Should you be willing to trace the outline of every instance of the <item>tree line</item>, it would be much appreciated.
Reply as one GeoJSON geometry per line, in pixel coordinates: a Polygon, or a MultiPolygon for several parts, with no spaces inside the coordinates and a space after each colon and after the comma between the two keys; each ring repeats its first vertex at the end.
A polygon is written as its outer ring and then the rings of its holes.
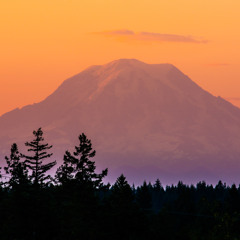
{"type": "Polygon", "coordinates": [[[74,152],[66,151],[63,158],[63,162],[57,169],[55,175],[49,175],[48,171],[56,165],[56,161],[50,161],[52,144],[44,143],[43,132],[41,128],[33,132],[33,140],[25,143],[29,154],[21,154],[16,143],[11,146],[10,155],[5,157],[5,166],[0,171],[0,239],[51,239],[55,240],[68,239],[166,239],[174,240],[178,239],[191,240],[196,239],[209,240],[240,239],[240,187],[235,185],[228,186],[220,181],[216,186],[210,185],[203,181],[195,185],[186,185],[180,182],[176,185],[163,187],[159,179],[153,183],[144,181],[141,186],[130,186],[125,176],[121,174],[113,185],[103,183],[103,179],[108,173],[108,169],[104,169],[100,173],[96,173],[96,167],[93,159],[96,153],[92,146],[91,140],[83,133],[78,137],[79,142],[75,148],[74,152]]]}

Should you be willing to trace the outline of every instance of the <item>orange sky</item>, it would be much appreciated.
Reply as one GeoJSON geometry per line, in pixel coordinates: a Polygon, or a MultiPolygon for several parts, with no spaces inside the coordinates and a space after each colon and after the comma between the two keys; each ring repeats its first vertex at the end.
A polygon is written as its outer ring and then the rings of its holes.
{"type": "Polygon", "coordinates": [[[172,63],[202,87],[217,96],[222,96],[240,107],[240,33],[239,29],[240,21],[240,0],[107,0],[0,0],[0,115],[15,108],[40,101],[50,94],[67,78],[81,71],[90,65],[101,64],[120,58],[135,58],[150,63],[172,63]]]}

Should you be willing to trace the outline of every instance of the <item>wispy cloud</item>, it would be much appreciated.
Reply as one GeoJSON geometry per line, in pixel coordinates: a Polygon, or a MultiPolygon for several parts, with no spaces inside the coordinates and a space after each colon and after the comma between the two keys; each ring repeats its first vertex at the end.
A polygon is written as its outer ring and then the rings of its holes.
{"type": "Polygon", "coordinates": [[[189,35],[185,36],[186,35],[168,34],[161,33],[147,32],[136,32],[129,30],[125,29],[123,30],[119,30],[105,31],[94,33],[97,34],[107,36],[123,37],[127,39],[145,41],[167,42],[175,42],[194,43],[207,43],[207,41],[206,40],[198,39],[194,37],[189,35]]]}
{"type": "Polygon", "coordinates": [[[97,34],[104,35],[111,35],[109,36],[113,35],[111,36],[118,35],[134,35],[135,33],[133,31],[129,30],[115,30],[111,31],[107,31],[97,32],[97,34]]]}
{"type": "Polygon", "coordinates": [[[173,42],[183,42],[200,43],[204,43],[207,41],[199,40],[198,40],[191,36],[178,35],[174,34],[163,34],[159,33],[145,32],[141,32],[138,34],[142,39],[143,40],[162,41],[173,42]]]}

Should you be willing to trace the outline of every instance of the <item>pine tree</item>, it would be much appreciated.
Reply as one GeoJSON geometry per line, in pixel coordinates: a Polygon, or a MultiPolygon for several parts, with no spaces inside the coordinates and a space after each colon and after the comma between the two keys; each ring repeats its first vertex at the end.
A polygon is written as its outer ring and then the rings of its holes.
{"type": "Polygon", "coordinates": [[[143,239],[139,237],[141,236],[136,237],[139,231],[139,223],[141,220],[141,216],[136,205],[134,200],[135,200],[133,191],[132,191],[131,187],[123,174],[121,174],[117,179],[115,183],[111,188],[110,203],[110,211],[112,215],[112,220],[109,224],[109,229],[113,229],[115,237],[115,239],[143,239]]]}
{"type": "Polygon", "coordinates": [[[159,179],[158,178],[155,182],[154,186],[153,184],[152,199],[152,208],[155,212],[159,212],[162,206],[163,202],[164,188],[163,188],[161,183],[159,179]]]}
{"type": "Polygon", "coordinates": [[[146,182],[147,181],[144,181],[142,186],[137,189],[137,199],[139,204],[141,208],[146,209],[148,209],[152,207],[152,199],[151,195],[150,190],[146,182]]]}
{"type": "Polygon", "coordinates": [[[163,190],[162,184],[161,183],[159,179],[157,179],[153,187],[155,191],[160,192],[162,190],[163,190]]]}
{"type": "Polygon", "coordinates": [[[6,156],[5,158],[7,165],[4,169],[6,174],[9,175],[9,180],[7,183],[8,186],[12,188],[14,188],[18,186],[19,185],[21,185],[29,183],[28,176],[28,171],[27,171],[25,163],[20,161],[21,159],[21,155],[18,150],[18,147],[16,143],[13,143],[11,147],[11,152],[10,157],[8,157],[6,156]]]}
{"type": "Polygon", "coordinates": [[[122,173],[117,179],[115,183],[112,188],[112,196],[113,202],[118,204],[119,205],[124,206],[132,203],[134,199],[133,191],[132,191],[131,187],[127,181],[125,176],[122,173]]]}
{"type": "Polygon", "coordinates": [[[92,149],[92,145],[91,140],[87,139],[86,135],[83,132],[79,137],[79,146],[75,146],[75,152],[72,154],[68,151],[65,152],[63,164],[57,169],[56,177],[59,182],[63,184],[73,180],[81,185],[88,185],[96,188],[102,186],[102,179],[108,174],[108,169],[103,170],[100,174],[95,173],[96,165],[95,167],[95,162],[90,160],[90,159],[94,157],[96,153],[96,151],[92,149]]]}
{"type": "Polygon", "coordinates": [[[34,156],[21,155],[26,159],[25,161],[26,167],[32,171],[31,179],[36,186],[44,183],[44,181],[52,178],[48,175],[45,175],[47,171],[51,169],[56,163],[56,161],[45,164],[43,164],[43,161],[52,156],[52,153],[49,154],[45,151],[52,148],[52,145],[42,143],[44,140],[43,136],[43,132],[41,128],[40,127],[37,131],[33,131],[33,134],[35,138],[30,142],[26,142],[25,145],[30,148],[27,150],[30,152],[34,152],[34,156]]]}

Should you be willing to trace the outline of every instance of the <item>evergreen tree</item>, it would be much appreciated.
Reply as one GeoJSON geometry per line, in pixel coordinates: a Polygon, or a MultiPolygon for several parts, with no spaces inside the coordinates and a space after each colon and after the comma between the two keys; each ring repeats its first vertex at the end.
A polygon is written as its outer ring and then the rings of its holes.
{"type": "Polygon", "coordinates": [[[1,170],[2,168],[0,166],[0,187],[1,189],[2,181],[2,175],[1,170]]]}
{"type": "Polygon", "coordinates": [[[124,206],[129,204],[133,202],[134,198],[133,192],[131,187],[128,183],[125,176],[122,174],[118,177],[115,183],[112,188],[112,197],[113,201],[119,205],[124,206]]]}
{"type": "Polygon", "coordinates": [[[108,174],[108,169],[103,170],[100,174],[95,173],[96,165],[95,167],[95,162],[90,160],[96,155],[96,151],[92,149],[92,145],[91,140],[88,139],[83,132],[79,137],[79,145],[75,147],[75,152],[71,153],[67,150],[64,156],[64,161],[62,165],[58,169],[56,175],[57,181],[63,184],[73,180],[81,185],[88,185],[96,188],[102,186],[102,179],[108,174]]]}
{"type": "Polygon", "coordinates": [[[155,184],[153,186],[153,190],[151,191],[152,193],[152,208],[155,212],[159,212],[162,206],[163,202],[164,188],[163,188],[161,183],[159,179],[158,178],[155,182],[155,184]]]}
{"type": "Polygon", "coordinates": [[[18,147],[16,143],[13,143],[11,147],[11,152],[10,157],[8,157],[6,156],[5,158],[7,165],[4,169],[6,174],[9,175],[9,180],[7,183],[8,186],[12,188],[16,187],[16,186],[25,184],[29,182],[28,179],[28,172],[26,168],[26,164],[25,163],[20,161],[21,157],[21,155],[18,150],[18,147]]]}
{"type": "Polygon", "coordinates": [[[144,217],[140,212],[135,202],[135,196],[133,191],[131,187],[127,181],[125,176],[122,173],[117,179],[115,183],[111,189],[110,202],[110,206],[111,220],[109,223],[109,228],[114,231],[113,239],[145,239],[148,237],[144,235],[145,228],[144,223],[145,222],[144,217]]]}
{"type": "Polygon", "coordinates": [[[33,131],[33,134],[35,138],[30,142],[26,142],[25,145],[30,148],[27,150],[30,152],[34,152],[34,156],[22,155],[25,159],[26,159],[24,163],[26,164],[27,169],[29,169],[32,171],[31,180],[33,181],[34,185],[38,185],[43,184],[44,180],[51,179],[50,175],[45,175],[47,171],[51,169],[56,163],[56,161],[44,164],[43,165],[43,161],[52,156],[52,153],[47,153],[46,150],[52,149],[52,145],[42,143],[44,140],[43,136],[43,132],[41,128],[40,127],[37,131],[33,131]]]}
{"type": "Polygon", "coordinates": [[[152,199],[149,187],[146,182],[145,180],[143,184],[143,185],[137,189],[137,199],[139,204],[141,208],[146,209],[147,209],[151,208],[152,204],[152,199]]]}
{"type": "Polygon", "coordinates": [[[157,179],[153,187],[154,189],[154,191],[161,192],[159,191],[163,190],[162,184],[161,183],[159,179],[157,179]]]}

